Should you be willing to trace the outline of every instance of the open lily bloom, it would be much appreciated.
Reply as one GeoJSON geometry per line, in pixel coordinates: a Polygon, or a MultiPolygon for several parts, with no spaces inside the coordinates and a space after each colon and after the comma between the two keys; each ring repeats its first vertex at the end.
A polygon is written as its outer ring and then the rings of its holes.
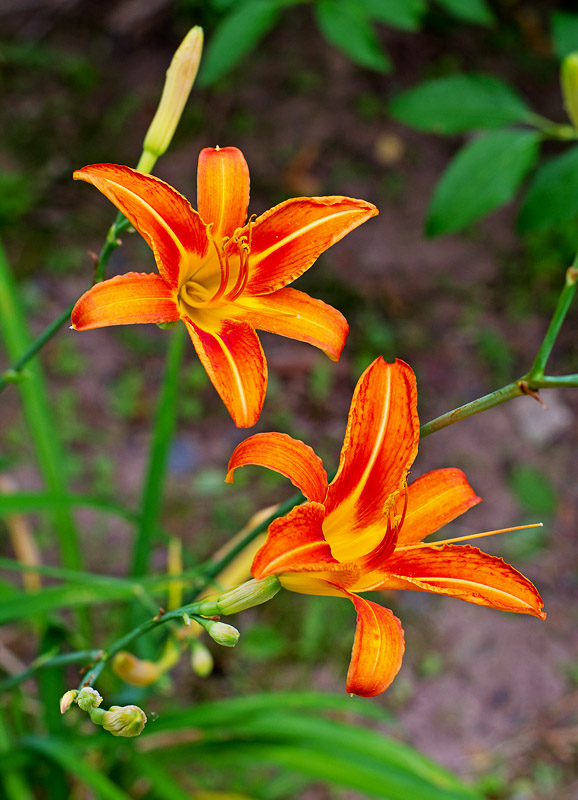
{"type": "Polygon", "coordinates": [[[234,146],[221,149],[203,148],[199,157],[197,184],[198,213],[176,190],[157,178],[120,165],[100,164],[77,170],[73,177],[94,184],[128,219],[152,249],[160,274],[127,273],[95,285],[79,299],[72,313],[72,326],[78,330],[133,323],[163,323],[184,320],[200,360],[238,427],[251,427],[259,418],[267,386],[267,363],[255,328],[310,343],[324,351],[333,361],[339,358],[349,329],[346,320],[336,309],[287,286],[312,266],[320,254],[378,211],[371,203],[340,196],[289,199],[248,222],[249,172],[243,154],[234,146]]]}
{"type": "Polygon", "coordinates": [[[357,611],[357,627],[346,687],[348,692],[364,696],[377,696],[389,686],[400,668],[404,649],[403,628],[392,612],[358,594],[383,589],[411,589],[448,595],[477,604],[544,618],[542,599],[532,583],[508,564],[469,545],[422,543],[424,539],[480,501],[460,470],[451,468],[428,472],[408,486],[406,477],[417,452],[419,428],[415,377],[410,367],[398,359],[392,365],[379,358],[362,374],[353,397],[337,475],[329,485],[322,462],[310,447],[281,433],[256,434],[241,443],[231,456],[227,481],[232,481],[235,468],[256,463],[284,474],[301,490],[308,501],[270,524],[267,541],[255,557],[251,571],[256,579],[275,574],[284,588],[300,593],[348,597],[357,611]]]}

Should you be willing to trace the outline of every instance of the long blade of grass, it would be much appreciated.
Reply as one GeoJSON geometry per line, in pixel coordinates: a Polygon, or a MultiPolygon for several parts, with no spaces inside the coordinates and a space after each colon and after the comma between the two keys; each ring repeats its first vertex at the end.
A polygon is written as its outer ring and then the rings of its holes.
{"type": "Polygon", "coordinates": [[[28,513],[38,511],[56,511],[61,509],[80,508],[96,510],[119,517],[133,523],[140,522],[140,517],[136,512],[114,503],[91,495],[67,494],[60,495],[49,492],[15,492],[8,494],[0,494],[0,516],[16,513],[28,513]]]}
{"type": "MultiPolygon", "coordinates": [[[[12,764],[9,761],[0,772],[0,780],[3,786],[6,800],[34,800],[32,792],[27,782],[21,769],[16,765],[12,764]]],[[[3,716],[4,710],[0,705],[0,755],[10,755],[11,751],[11,745],[10,738],[6,723],[3,716]]]]}
{"type": "Polygon", "coordinates": [[[28,737],[21,742],[27,748],[39,753],[57,764],[64,770],[75,777],[95,792],[97,796],[103,800],[130,800],[129,795],[119,788],[104,774],[91,766],[81,751],[54,737],[42,739],[35,737],[28,737]]]}

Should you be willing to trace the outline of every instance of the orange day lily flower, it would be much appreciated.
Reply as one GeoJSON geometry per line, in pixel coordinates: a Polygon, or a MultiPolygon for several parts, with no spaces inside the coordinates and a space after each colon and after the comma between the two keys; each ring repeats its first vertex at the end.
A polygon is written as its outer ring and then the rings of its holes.
{"type": "Polygon", "coordinates": [[[468,545],[421,543],[427,537],[480,501],[459,469],[444,469],[428,472],[407,486],[408,471],[416,456],[419,436],[416,383],[412,369],[400,359],[391,364],[378,357],[362,375],[354,392],[338,471],[329,486],[321,460],[309,446],[282,433],[255,434],[239,444],[231,457],[227,479],[231,483],[235,469],[250,464],[262,465],[285,475],[302,491],[307,501],[270,525],[267,540],[255,557],[251,572],[257,580],[275,574],[284,588],[305,594],[342,596],[351,599],[357,612],[357,627],[346,687],[348,692],[364,696],[377,696],[389,686],[400,668],[404,649],[404,636],[400,621],[389,610],[358,595],[362,592],[389,589],[410,589],[448,595],[480,605],[545,618],[541,597],[531,582],[504,561],[468,545]]]}
{"type": "Polygon", "coordinates": [[[201,362],[238,427],[251,427],[260,416],[267,385],[267,363],[255,328],[310,343],[324,351],[333,360],[339,359],[349,329],[346,320],[336,309],[288,286],[312,265],[320,254],[379,211],[371,203],[340,196],[295,198],[283,202],[256,218],[246,219],[249,199],[249,172],[244,156],[236,147],[219,148],[204,148],[199,155],[197,183],[198,213],[181,194],[157,178],[123,166],[99,163],[76,171],[73,177],[93,184],[126,216],[152,249],[160,274],[127,273],[95,285],[79,299],[72,313],[72,325],[76,331],[129,323],[162,323],[184,321],[201,362]]]}

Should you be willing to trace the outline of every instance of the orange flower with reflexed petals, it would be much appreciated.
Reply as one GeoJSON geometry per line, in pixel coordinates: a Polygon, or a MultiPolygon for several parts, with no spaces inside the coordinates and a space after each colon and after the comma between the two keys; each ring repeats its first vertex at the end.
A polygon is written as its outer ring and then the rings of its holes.
{"type": "Polygon", "coordinates": [[[410,589],[444,594],[484,606],[545,618],[541,597],[531,582],[500,558],[490,556],[469,545],[423,543],[423,539],[480,502],[460,470],[451,468],[428,472],[408,486],[406,477],[417,452],[419,428],[415,377],[410,367],[398,359],[392,365],[379,358],[362,374],[354,393],[338,470],[330,485],[321,461],[310,447],[281,433],[257,434],[240,443],[231,457],[227,479],[231,483],[235,469],[253,463],[278,471],[290,479],[303,493],[307,501],[270,525],[267,540],[253,561],[252,574],[258,579],[275,574],[284,588],[304,594],[347,596],[357,611],[357,627],[346,687],[348,692],[364,696],[377,696],[389,686],[400,668],[405,647],[401,622],[387,609],[358,595],[363,592],[387,589],[410,589]]]}
{"type": "Polygon", "coordinates": [[[201,362],[238,427],[251,427],[259,418],[267,386],[267,363],[255,328],[310,343],[324,351],[333,360],[339,359],[349,329],[346,320],[336,309],[287,286],[308,269],[322,252],[379,211],[369,202],[338,196],[289,199],[248,222],[249,174],[244,156],[238,148],[205,149],[200,152],[197,181],[198,213],[176,190],[157,178],[120,165],[104,164],[89,166],[75,172],[73,177],[93,184],[126,216],[152,249],[160,274],[127,273],[95,285],[79,299],[72,313],[72,326],[78,330],[133,323],[160,323],[184,321],[201,362]]]}

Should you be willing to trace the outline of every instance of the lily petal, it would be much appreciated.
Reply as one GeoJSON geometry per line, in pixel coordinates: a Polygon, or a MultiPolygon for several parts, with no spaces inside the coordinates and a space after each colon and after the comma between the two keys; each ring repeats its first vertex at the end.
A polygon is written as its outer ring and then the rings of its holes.
{"type": "Polygon", "coordinates": [[[176,303],[174,290],[157,274],[127,273],[96,284],[81,296],[75,305],[71,315],[72,327],[77,330],[87,330],[112,325],[143,323],[171,322],[179,320],[179,311],[176,303]]]}
{"type": "MultiPolygon", "coordinates": [[[[386,362],[380,357],[363,373],[354,392],[338,471],[328,490],[326,504],[327,515],[323,530],[335,556],[341,561],[360,560],[378,546],[381,558],[388,556],[379,541],[388,533],[384,511],[396,515],[400,512],[395,502],[404,503],[405,482],[408,470],[416,455],[419,435],[419,424],[416,408],[417,399],[415,377],[410,367],[399,359],[392,364],[386,362]]],[[[392,549],[395,539],[395,528],[389,531],[392,549]]]]}
{"type": "Polygon", "coordinates": [[[258,433],[240,443],[235,449],[229,462],[226,482],[233,483],[235,469],[248,465],[259,465],[276,471],[288,478],[304,495],[307,499],[320,503],[324,500],[327,488],[327,476],[321,460],[308,445],[285,434],[279,433],[258,433]]]}
{"type": "Polygon", "coordinates": [[[211,333],[202,329],[186,317],[185,322],[198,355],[210,379],[230,413],[237,427],[251,427],[256,423],[260,415],[265,396],[267,384],[267,365],[262,348],[256,333],[248,323],[223,319],[217,331],[211,333]]]}
{"type": "Polygon", "coordinates": [[[375,589],[409,589],[433,592],[459,598],[472,603],[505,611],[530,614],[543,619],[547,616],[542,610],[543,601],[533,584],[520,573],[501,559],[487,554],[469,545],[445,545],[438,547],[433,546],[406,551],[392,557],[387,563],[387,572],[383,571],[383,582],[375,589]]]}
{"type": "Polygon", "coordinates": [[[249,170],[245,159],[241,151],[235,147],[224,148],[204,148],[199,155],[197,178],[197,205],[199,214],[205,223],[213,223],[211,234],[216,239],[232,236],[235,230],[243,226],[246,220],[249,201],[249,170]]]}
{"type": "Polygon", "coordinates": [[[407,507],[404,521],[399,534],[396,546],[418,543],[456,518],[481,501],[470,486],[463,472],[455,467],[428,472],[409,485],[407,496],[407,507]]]}
{"type": "Polygon", "coordinates": [[[173,188],[159,179],[124,166],[109,164],[96,164],[74,171],[73,178],[91,183],[109,199],[127,218],[143,237],[153,251],[160,274],[172,288],[180,287],[179,275],[182,268],[186,268],[193,255],[202,260],[208,251],[209,243],[205,226],[198,213],[194,211],[187,200],[173,188]]]}
{"type": "Polygon", "coordinates": [[[308,343],[322,350],[330,358],[335,361],[339,360],[349,329],[348,323],[341,313],[329,305],[302,292],[289,288],[284,288],[266,295],[251,297],[244,296],[240,302],[235,304],[236,317],[241,319],[246,318],[255,329],[263,330],[308,343]],[[239,315],[238,308],[242,310],[239,315]]]}
{"type": "Polygon", "coordinates": [[[322,524],[325,511],[322,504],[315,502],[294,507],[289,514],[273,521],[269,527],[267,540],[255,557],[251,570],[254,577],[260,579],[270,575],[279,575],[286,572],[317,571],[325,570],[333,566],[341,567],[332,555],[329,546],[323,536],[322,524]]]}
{"type": "Polygon", "coordinates": [[[301,275],[312,265],[319,255],[359,225],[378,213],[375,206],[365,201],[339,196],[296,198],[285,201],[262,214],[253,224],[251,235],[250,277],[244,294],[251,295],[263,295],[284,287],[301,275]]]}
{"type": "Polygon", "coordinates": [[[386,690],[395,678],[401,666],[405,647],[403,629],[399,620],[390,610],[358,596],[344,591],[344,595],[349,597],[354,604],[357,614],[357,625],[351,660],[347,676],[346,692],[366,697],[377,696],[386,690]]]}

